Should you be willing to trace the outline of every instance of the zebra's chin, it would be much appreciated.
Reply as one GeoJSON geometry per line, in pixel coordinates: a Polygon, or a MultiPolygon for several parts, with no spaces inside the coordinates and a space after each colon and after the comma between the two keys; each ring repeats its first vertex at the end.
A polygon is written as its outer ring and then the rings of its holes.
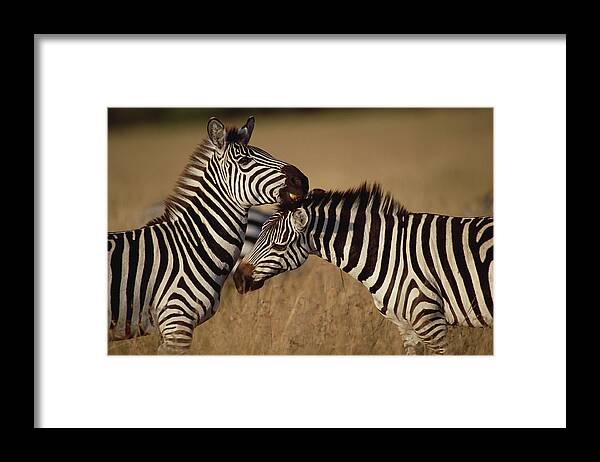
{"type": "Polygon", "coordinates": [[[243,294],[242,295],[259,289],[263,287],[264,283],[264,280],[260,281],[255,281],[245,279],[240,285],[236,284],[236,288],[238,292],[238,293],[243,294]]]}
{"type": "Polygon", "coordinates": [[[239,294],[245,294],[262,288],[264,284],[264,280],[259,281],[255,281],[251,278],[241,277],[236,278],[237,270],[234,274],[234,282],[237,290],[239,294]]]}

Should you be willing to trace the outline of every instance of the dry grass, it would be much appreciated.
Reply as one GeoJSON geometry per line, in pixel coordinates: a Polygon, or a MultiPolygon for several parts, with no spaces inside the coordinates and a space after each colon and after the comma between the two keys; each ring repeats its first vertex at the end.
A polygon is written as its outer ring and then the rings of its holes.
{"type": "MultiPolygon", "coordinates": [[[[492,111],[459,109],[421,110],[393,110],[329,111],[321,114],[299,115],[292,111],[280,117],[257,118],[252,143],[297,166],[310,178],[311,187],[332,188],[349,188],[365,180],[378,181],[410,210],[459,215],[492,215],[492,111]]],[[[402,342],[396,327],[377,312],[367,289],[334,266],[315,257],[299,269],[267,281],[261,290],[242,296],[236,292],[231,279],[223,287],[221,305],[217,315],[196,329],[191,354],[403,354],[402,342]]],[[[146,217],[144,211],[170,192],[193,147],[205,134],[204,123],[112,129],[109,135],[109,230],[121,230],[141,225],[146,217]]],[[[492,354],[492,330],[451,328],[449,354],[473,355],[492,354]]],[[[109,354],[154,354],[158,343],[156,335],[125,341],[109,343],[109,354]]]]}

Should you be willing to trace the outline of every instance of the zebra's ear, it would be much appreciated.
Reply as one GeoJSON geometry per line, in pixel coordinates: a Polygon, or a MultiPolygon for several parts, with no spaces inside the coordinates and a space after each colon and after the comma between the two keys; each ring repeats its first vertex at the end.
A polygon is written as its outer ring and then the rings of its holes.
{"type": "Polygon", "coordinates": [[[247,145],[250,140],[254,127],[255,120],[253,116],[252,116],[250,117],[249,117],[245,125],[238,130],[238,132],[240,136],[240,143],[247,145]]]}
{"type": "Polygon", "coordinates": [[[303,231],[306,226],[308,222],[308,216],[306,210],[303,208],[298,208],[293,212],[292,216],[292,220],[294,228],[298,231],[303,231]]]}
{"type": "Polygon", "coordinates": [[[214,117],[211,117],[208,122],[207,128],[208,136],[212,143],[220,149],[223,149],[225,142],[225,128],[222,122],[218,119],[214,117]]]}

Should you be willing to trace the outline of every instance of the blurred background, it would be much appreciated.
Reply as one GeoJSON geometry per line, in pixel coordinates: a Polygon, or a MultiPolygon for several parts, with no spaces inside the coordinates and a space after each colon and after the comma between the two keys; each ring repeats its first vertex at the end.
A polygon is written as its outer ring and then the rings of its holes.
{"type": "MultiPolygon", "coordinates": [[[[489,108],[326,109],[302,108],[108,108],[108,220],[109,232],[140,227],[162,212],[162,201],[172,190],[194,147],[206,137],[206,123],[211,116],[219,117],[226,125],[242,126],[251,114],[257,119],[250,143],[298,167],[309,177],[311,188],[346,189],[367,181],[378,182],[410,211],[463,216],[493,215],[493,110],[489,108]]],[[[262,289],[245,295],[238,294],[230,277],[223,288],[219,312],[195,331],[191,354],[403,354],[402,341],[396,327],[378,313],[366,288],[331,264],[311,255],[304,267],[268,280],[262,289]]],[[[451,328],[449,354],[492,354],[492,330],[451,328]]],[[[108,354],[154,354],[159,341],[157,335],[109,343],[108,354]]]]}

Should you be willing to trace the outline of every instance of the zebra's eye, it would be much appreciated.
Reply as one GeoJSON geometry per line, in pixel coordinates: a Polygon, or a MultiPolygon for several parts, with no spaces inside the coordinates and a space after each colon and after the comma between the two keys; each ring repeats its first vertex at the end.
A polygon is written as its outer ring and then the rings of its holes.
{"type": "Polygon", "coordinates": [[[281,244],[273,243],[272,245],[272,249],[278,251],[285,251],[287,246],[285,244],[281,244]]]}
{"type": "Polygon", "coordinates": [[[252,159],[248,156],[243,156],[245,157],[240,158],[239,162],[238,160],[239,165],[243,165],[242,166],[246,165],[250,163],[252,159]]]}

